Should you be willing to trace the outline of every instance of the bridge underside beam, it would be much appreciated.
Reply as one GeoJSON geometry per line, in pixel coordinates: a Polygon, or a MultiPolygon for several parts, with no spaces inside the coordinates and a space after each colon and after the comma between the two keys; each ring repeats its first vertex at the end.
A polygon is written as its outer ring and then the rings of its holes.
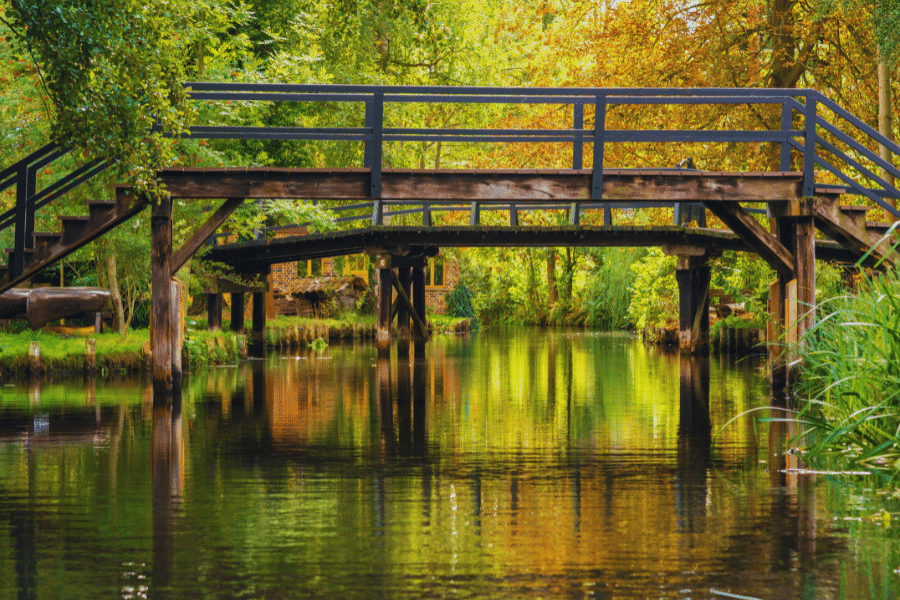
{"type": "MultiPolygon", "coordinates": [[[[272,264],[366,252],[374,255],[372,248],[392,252],[427,243],[436,247],[542,247],[565,246],[591,247],[612,246],[685,246],[741,251],[754,251],[746,242],[730,232],[674,226],[636,226],[612,227],[590,226],[526,227],[480,227],[456,226],[450,227],[383,227],[285,237],[268,240],[257,240],[210,248],[206,258],[245,270],[257,265],[272,264]]],[[[816,259],[855,262],[856,256],[835,243],[818,241],[816,251],[816,259]]]]}
{"type": "MultiPolygon", "coordinates": [[[[590,201],[593,171],[585,170],[382,170],[381,175],[381,200],[454,200],[463,201],[494,200],[520,203],[558,201],[590,201]]],[[[199,199],[240,197],[250,199],[370,199],[371,175],[369,169],[330,169],[230,168],[200,169],[183,168],[161,170],[158,176],[174,198],[199,199]]],[[[798,199],[802,194],[802,174],[789,172],[737,173],[648,169],[644,170],[609,170],[603,172],[603,200],[619,201],[700,202],[706,201],[761,202],[798,199]]]]}

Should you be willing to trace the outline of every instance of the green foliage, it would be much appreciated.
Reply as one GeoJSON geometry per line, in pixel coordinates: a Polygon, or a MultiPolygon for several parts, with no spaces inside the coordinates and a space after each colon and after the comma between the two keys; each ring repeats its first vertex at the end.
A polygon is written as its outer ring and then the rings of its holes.
{"type": "Polygon", "coordinates": [[[834,452],[849,453],[856,462],[900,471],[900,273],[894,269],[866,281],[857,294],[835,297],[818,308],[823,316],[809,332],[803,344],[795,350],[802,357],[799,394],[804,404],[801,420],[815,435],[810,449],[815,454],[834,452]]]}
{"type": "Polygon", "coordinates": [[[446,308],[445,315],[458,318],[468,318],[471,323],[471,330],[477,330],[481,327],[472,302],[472,293],[465,284],[459,283],[451,292],[447,293],[445,298],[446,304],[446,308]]]}
{"type": "Polygon", "coordinates": [[[10,0],[4,20],[22,57],[27,57],[36,67],[45,100],[44,109],[52,123],[53,138],[65,145],[74,145],[80,154],[96,158],[120,159],[119,171],[133,185],[142,190],[156,190],[155,172],[156,166],[172,162],[174,142],[162,132],[180,133],[184,131],[189,115],[187,96],[182,84],[186,79],[186,57],[193,35],[194,4],[176,0],[163,3],[143,3],[136,0],[108,0],[90,3],[73,3],[66,0],[10,0]]]}
{"type": "Polygon", "coordinates": [[[637,329],[642,330],[646,328],[665,324],[677,318],[679,309],[678,302],[679,295],[675,277],[676,257],[664,255],[660,248],[648,248],[647,255],[630,266],[635,276],[631,287],[632,300],[628,308],[628,316],[637,329]]]}
{"type": "Polygon", "coordinates": [[[630,267],[645,256],[646,250],[642,248],[599,248],[592,255],[594,267],[589,274],[585,290],[584,309],[587,314],[587,325],[607,330],[630,329],[633,325],[629,315],[629,306],[632,301],[634,280],[637,273],[630,267]]]}

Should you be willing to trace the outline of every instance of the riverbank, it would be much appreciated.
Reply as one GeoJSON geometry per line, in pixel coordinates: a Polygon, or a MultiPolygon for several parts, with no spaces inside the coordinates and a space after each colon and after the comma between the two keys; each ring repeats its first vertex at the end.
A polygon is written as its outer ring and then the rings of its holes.
{"type": "MultiPolygon", "coordinates": [[[[30,373],[59,373],[140,371],[150,369],[149,329],[129,331],[124,340],[119,334],[69,331],[63,333],[48,331],[0,332],[0,376],[30,373]]],[[[265,341],[267,349],[278,350],[309,348],[314,344],[374,340],[378,326],[374,317],[354,316],[346,320],[280,317],[267,321],[265,341]]],[[[249,335],[230,332],[230,323],[226,321],[222,331],[207,331],[198,321],[187,319],[183,352],[183,364],[189,368],[234,364],[248,357],[249,335]]],[[[469,320],[435,315],[429,318],[429,325],[435,334],[468,332],[469,320]]],[[[248,332],[252,325],[248,322],[244,325],[248,332]]]]}

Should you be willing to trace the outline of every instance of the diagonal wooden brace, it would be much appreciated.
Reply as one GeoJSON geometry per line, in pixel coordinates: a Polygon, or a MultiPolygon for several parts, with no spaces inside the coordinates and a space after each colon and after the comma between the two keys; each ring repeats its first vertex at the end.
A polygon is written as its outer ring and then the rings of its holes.
{"type": "Polygon", "coordinates": [[[792,253],[736,202],[705,201],[704,205],[727,226],[765,260],[783,277],[787,280],[793,279],[796,267],[796,263],[792,253]]]}
{"type": "Polygon", "coordinates": [[[185,263],[235,210],[244,202],[244,198],[228,198],[215,212],[173,255],[171,261],[172,274],[174,275],[185,263]]]}
{"type": "Polygon", "coordinates": [[[406,307],[410,314],[423,340],[428,340],[429,336],[427,328],[414,308],[412,303],[402,286],[401,286],[397,275],[395,271],[391,268],[391,279],[394,287],[397,291],[398,297],[406,307]]]}

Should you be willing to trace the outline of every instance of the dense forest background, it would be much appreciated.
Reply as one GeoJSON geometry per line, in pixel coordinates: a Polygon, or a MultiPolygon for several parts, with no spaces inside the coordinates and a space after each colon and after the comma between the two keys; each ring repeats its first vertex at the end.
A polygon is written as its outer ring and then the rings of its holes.
{"type": "MultiPolygon", "coordinates": [[[[328,103],[191,104],[181,83],[186,81],[591,87],[757,87],[818,89],[873,126],[893,134],[897,120],[889,91],[897,92],[894,63],[900,20],[900,2],[864,0],[714,0],[687,3],[664,0],[583,1],[539,0],[454,1],[398,0],[174,0],[146,3],[135,0],[0,0],[0,165],[5,167],[54,138],[77,147],[67,163],[42,171],[42,183],[52,182],[78,161],[119,156],[117,168],[70,194],[69,204],[108,196],[116,181],[159,192],[152,173],[159,165],[321,167],[359,166],[362,149],[347,145],[265,141],[210,142],[179,140],[150,131],[154,122],[175,133],[195,124],[282,126],[340,125],[359,118],[328,103]]],[[[677,315],[673,259],[654,249],[548,249],[452,250],[482,322],[585,324],[610,328],[643,328],[665,323],[677,315]]],[[[149,291],[148,216],[142,215],[75,255],[46,277],[60,277],[68,284],[119,284],[130,320],[149,291]]],[[[566,167],[571,162],[571,148],[561,144],[479,146],[408,143],[390,145],[383,159],[386,167],[566,167]]],[[[777,147],[762,143],[737,151],[722,144],[688,144],[676,149],[648,144],[618,144],[606,150],[607,167],[672,167],[690,155],[698,168],[718,170],[769,170],[777,168],[777,147]]],[[[772,127],[780,117],[774,110],[670,107],[643,109],[616,107],[605,116],[609,128],[668,129],[703,126],[742,129],[772,127]]],[[[497,108],[447,104],[392,117],[445,127],[567,127],[573,117],[558,106],[497,108]]],[[[715,260],[713,286],[763,307],[772,271],[755,256],[728,253],[715,260]]],[[[229,223],[236,232],[249,232],[260,226],[311,220],[319,230],[338,227],[322,209],[306,204],[275,201],[245,206],[229,223]]],[[[202,206],[179,205],[175,242],[197,224],[202,206]]],[[[671,224],[671,210],[656,209],[637,212],[629,218],[641,224],[671,224]]],[[[68,203],[55,203],[39,214],[36,229],[52,230],[68,203]]],[[[825,269],[819,277],[819,294],[834,295],[840,283],[839,273],[825,269]]],[[[522,224],[565,222],[563,213],[523,215],[522,224]]],[[[583,223],[602,222],[602,216],[586,214],[583,223]]],[[[5,209],[15,198],[8,192],[0,198],[5,209]]],[[[464,217],[450,213],[441,217],[445,224],[464,217]]],[[[584,126],[590,127],[594,118],[588,107],[584,126]]],[[[199,270],[196,259],[184,273],[199,270]]]]}

